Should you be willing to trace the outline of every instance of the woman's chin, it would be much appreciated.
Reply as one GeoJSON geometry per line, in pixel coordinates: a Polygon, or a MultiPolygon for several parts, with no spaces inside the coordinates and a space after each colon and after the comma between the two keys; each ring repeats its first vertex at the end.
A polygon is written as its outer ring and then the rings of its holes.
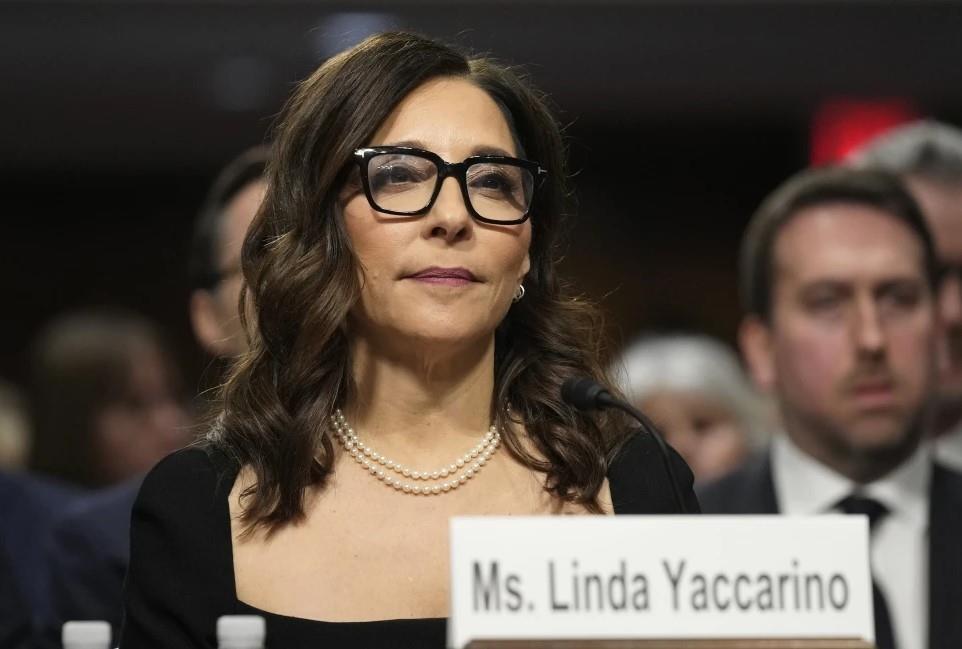
{"type": "Polygon", "coordinates": [[[470,353],[471,350],[482,350],[493,340],[494,330],[475,326],[459,326],[435,321],[427,326],[423,323],[419,326],[408,329],[396,329],[388,336],[389,344],[402,352],[415,351],[420,354],[451,354],[470,353]]]}

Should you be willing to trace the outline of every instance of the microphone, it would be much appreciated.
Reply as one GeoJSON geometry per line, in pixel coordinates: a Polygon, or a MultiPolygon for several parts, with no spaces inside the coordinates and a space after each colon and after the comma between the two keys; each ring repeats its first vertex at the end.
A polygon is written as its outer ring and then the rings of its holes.
{"type": "Polygon", "coordinates": [[[565,380],[561,389],[562,399],[570,405],[583,412],[613,408],[626,413],[639,423],[643,431],[649,434],[655,441],[666,469],[674,498],[681,513],[688,513],[675,476],[668,447],[661,435],[651,421],[640,411],[629,404],[615,397],[601,384],[588,377],[572,377],[565,380]]]}

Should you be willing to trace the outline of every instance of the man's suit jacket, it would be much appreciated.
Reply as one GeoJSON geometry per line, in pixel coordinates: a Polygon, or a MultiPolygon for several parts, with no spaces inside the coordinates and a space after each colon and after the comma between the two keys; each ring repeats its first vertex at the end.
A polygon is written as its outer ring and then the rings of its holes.
{"type": "Polygon", "coordinates": [[[129,560],[129,536],[131,512],[142,478],[138,478],[94,493],[78,501],[55,523],[46,548],[51,574],[50,590],[53,613],[45,631],[49,646],[55,646],[61,625],[66,621],[91,619],[108,621],[115,628],[115,639],[121,625],[123,582],[129,560]]]}
{"type": "Polygon", "coordinates": [[[9,570],[17,589],[37,624],[49,618],[51,610],[48,587],[49,581],[48,573],[49,567],[43,552],[43,540],[50,532],[54,521],[82,492],[78,489],[50,479],[26,473],[0,472],[0,547],[9,560],[9,570]]]}
{"type": "Polygon", "coordinates": [[[32,635],[32,626],[29,612],[26,604],[19,590],[18,581],[15,576],[10,562],[3,547],[0,547],[0,647],[7,649],[24,649],[29,646],[32,635]]]}
{"type": "MultiPolygon", "coordinates": [[[[933,470],[930,499],[929,543],[929,649],[962,649],[962,475],[935,463],[933,470]]],[[[736,471],[699,489],[697,494],[704,514],[779,514],[769,452],[751,459],[736,471]]]]}

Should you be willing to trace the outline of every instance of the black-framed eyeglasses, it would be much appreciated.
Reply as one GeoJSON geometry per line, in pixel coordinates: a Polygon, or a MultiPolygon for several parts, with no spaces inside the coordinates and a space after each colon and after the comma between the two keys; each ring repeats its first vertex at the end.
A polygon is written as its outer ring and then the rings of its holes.
{"type": "Polygon", "coordinates": [[[362,187],[371,206],[376,210],[385,214],[401,216],[415,216],[427,213],[436,200],[444,180],[451,175],[457,179],[466,205],[471,216],[481,222],[504,225],[523,223],[528,218],[536,186],[546,177],[547,171],[535,162],[512,157],[488,155],[470,157],[459,163],[447,162],[433,152],[410,147],[384,146],[357,149],[353,155],[360,168],[362,187]]]}

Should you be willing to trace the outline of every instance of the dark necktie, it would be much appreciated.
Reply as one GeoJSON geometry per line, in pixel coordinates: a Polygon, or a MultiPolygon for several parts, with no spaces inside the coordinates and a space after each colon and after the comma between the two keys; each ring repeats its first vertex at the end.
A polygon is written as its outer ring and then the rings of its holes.
{"type": "MultiPolygon", "coordinates": [[[[872,582],[876,645],[880,649],[892,649],[896,648],[891,620],[887,603],[873,576],[872,582]]],[[[838,509],[847,514],[863,514],[868,516],[870,525],[870,531],[874,532],[877,522],[887,514],[888,510],[885,505],[873,499],[856,495],[849,495],[836,505],[838,509]]]]}

